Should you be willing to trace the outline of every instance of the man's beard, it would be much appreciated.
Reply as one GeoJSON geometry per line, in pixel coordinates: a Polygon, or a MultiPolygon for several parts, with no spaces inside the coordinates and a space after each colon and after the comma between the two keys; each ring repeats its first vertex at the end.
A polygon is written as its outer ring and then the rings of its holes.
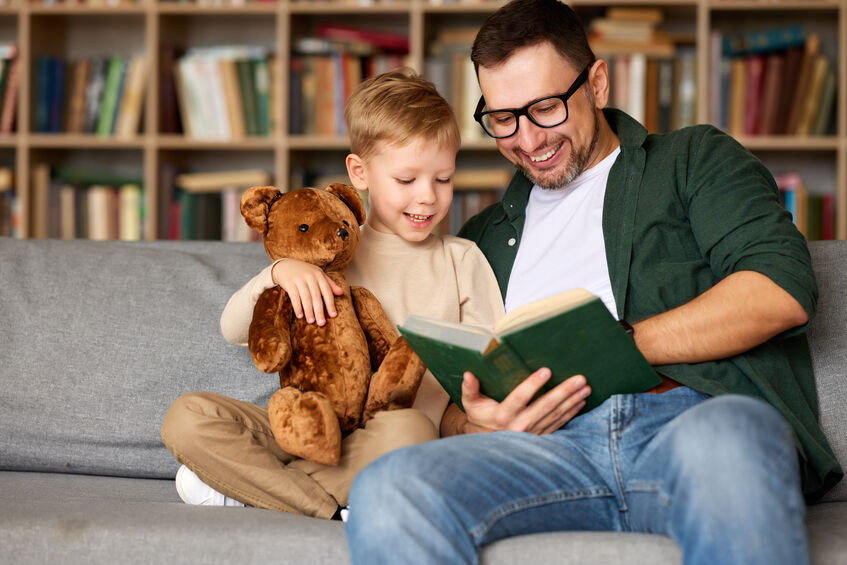
{"type": "Polygon", "coordinates": [[[594,127],[591,140],[587,147],[583,147],[582,150],[574,148],[567,167],[555,177],[546,181],[541,178],[535,170],[520,163],[517,164],[517,169],[534,183],[543,189],[554,191],[561,190],[565,188],[585,170],[592,157],[598,141],[600,125],[597,113],[595,111],[594,116],[594,127]]]}

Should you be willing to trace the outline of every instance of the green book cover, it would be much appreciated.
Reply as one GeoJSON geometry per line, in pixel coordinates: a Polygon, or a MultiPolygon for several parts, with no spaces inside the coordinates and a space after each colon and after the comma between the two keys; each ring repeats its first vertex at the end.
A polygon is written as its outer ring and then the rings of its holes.
{"type": "Polygon", "coordinates": [[[116,109],[117,108],[125,62],[122,57],[116,56],[110,59],[104,87],[103,96],[99,112],[96,133],[100,136],[110,136],[112,133],[116,109]]]}
{"type": "Polygon", "coordinates": [[[584,375],[592,391],[582,412],[593,409],[614,394],[645,392],[662,381],[637,348],[632,340],[599,298],[582,289],[576,289],[537,301],[514,310],[491,329],[445,322],[412,315],[398,329],[452,399],[461,407],[461,384],[464,371],[470,371],[479,379],[481,392],[500,402],[530,374],[541,367],[550,367],[553,376],[541,391],[546,391],[574,375],[584,375]]]}
{"type": "Polygon", "coordinates": [[[251,61],[247,59],[240,59],[236,61],[236,65],[243,108],[245,125],[246,132],[248,136],[256,136],[260,135],[260,131],[258,119],[257,99],[254,78],[253,67],[251,61]]]}
{"type": "Polygon", "coordinates": [[[263,136],[268,136],[270,132],[270,74],[269,63],[267,59],[257,59],[252,62],[254,74],[254,82],[256,98],[256,108],[258,135],[263,136]]]}

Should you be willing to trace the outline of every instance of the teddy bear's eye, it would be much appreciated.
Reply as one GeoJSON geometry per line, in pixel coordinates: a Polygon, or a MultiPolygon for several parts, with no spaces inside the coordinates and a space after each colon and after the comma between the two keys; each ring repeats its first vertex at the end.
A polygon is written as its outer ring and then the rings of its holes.
{"type": "Polygon", "coordinates": [[[304,232],[308,231],[309,227],[308,224],[301,224],[299,227],[299,231],[304,232]]]}
{"type": "Polygon", "coordinates": [[[349,227],[350,225],[348,221],[344,220],[342,220],[342,222],[345,226],[349,227]]]}

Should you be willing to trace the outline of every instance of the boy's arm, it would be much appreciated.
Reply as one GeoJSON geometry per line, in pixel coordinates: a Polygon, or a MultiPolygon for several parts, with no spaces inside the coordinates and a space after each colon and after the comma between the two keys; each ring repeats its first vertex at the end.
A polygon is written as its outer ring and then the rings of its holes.
{"type": "Polygon", "coordinates": [[[456,260],[456,272],[459,295],[459,322],[469,324],[490,327],[505,315],[503,301],[497,280],[487,260],[477,246],[473,244],[468,246],[462,256],[456,260]]]}
{"type": "Polygon", "coordinates": [[[220,324],[222,335],[230,343],[246,346],[248,342],[249,327],[252,320],[255,305],[260,295],[267,289],[275,286],[272,276],[272,270],[276,263],[264,269],[233,294],[230,298],[221,315],[220,324]]]}

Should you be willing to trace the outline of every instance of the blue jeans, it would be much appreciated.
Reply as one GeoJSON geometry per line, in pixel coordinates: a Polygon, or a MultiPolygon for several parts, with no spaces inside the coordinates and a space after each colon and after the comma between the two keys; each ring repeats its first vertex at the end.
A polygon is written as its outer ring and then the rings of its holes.
{"type": "Polygon", "coordinates": [[[531,533],[570,530],[634,531],[668,535],[681,546],[685,564],[806,564],[809,558],[797,457],[791,429],[777,411],[762,401],[733,394],[710,398],[684,386],[662,394],[617,395],[548,436],[506,432],[453,437],[397,450],[377,460],[360,473],[352,486],[346,534],[353,564],[411,563],[474,564],[481,546],[503,538],[531,533]]]}

